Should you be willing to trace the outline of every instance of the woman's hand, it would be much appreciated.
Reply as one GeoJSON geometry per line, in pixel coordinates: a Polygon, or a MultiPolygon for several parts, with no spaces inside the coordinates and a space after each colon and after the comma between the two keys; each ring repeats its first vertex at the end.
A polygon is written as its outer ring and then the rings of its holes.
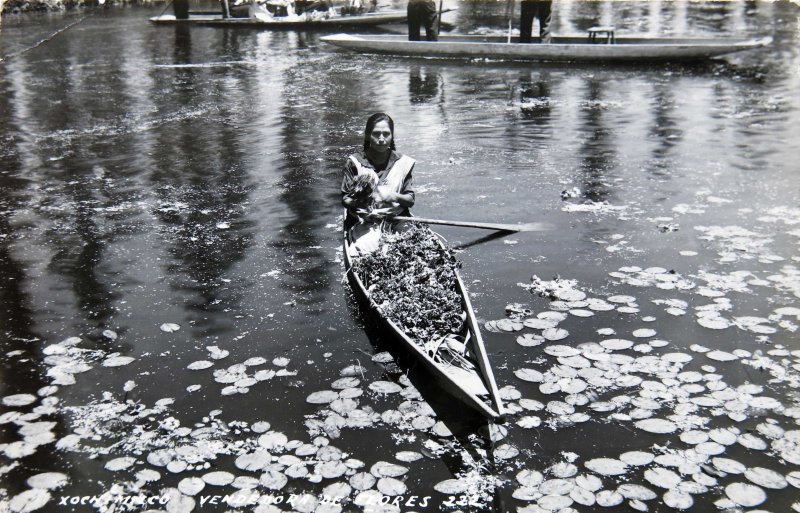
{"type": "Polygon", "coordinates": [[[378,186],[374,194],[376,200],[384,203],[395,202],[397,198],[398,194],[390,189],[388,186],[382,185],[384,186],[378,186]]]}

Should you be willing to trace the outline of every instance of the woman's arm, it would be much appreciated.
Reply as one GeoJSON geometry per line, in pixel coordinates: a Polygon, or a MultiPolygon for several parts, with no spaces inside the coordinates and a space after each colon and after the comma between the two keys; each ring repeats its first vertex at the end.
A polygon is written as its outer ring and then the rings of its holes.
{"type": "Polygon", "coordinates": [[[343,178],[341,189],[342,197],[342,203],[345,208],[350,209],[355,201],[352,195],[354,182],[358,172],[350,159],[348,158],[344,169],[343,178]]]}
{"type": "Polygon", "coordinates": [[[378,194],[382,202],[393,202],[405,208],[409,208],[413,206],[415,202],[415,194],[412,175],[413,168],[409,170],[403,183],[402,191],[398,193],[384,189],[382,192],[380,186],[378,189],[378,194]]]}

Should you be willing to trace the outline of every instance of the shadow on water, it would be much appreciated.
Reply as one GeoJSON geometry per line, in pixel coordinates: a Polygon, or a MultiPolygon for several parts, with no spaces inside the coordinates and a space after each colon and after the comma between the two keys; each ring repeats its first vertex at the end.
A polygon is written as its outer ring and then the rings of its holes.
{"type": "MultiPolygon", "coordinates": [[[[14,394],[38,395],[37,400],[28,406],[16,406],[3,402],[3,424],[0,428],[0,446],[4,447],[4,456],[9,457],[13,454],[11,448],[21,443],[27,419],[34,420],[45,417],[55,422],[52,431],[54,438],[59,438],[70,432],[69,423],[61,411],[53,412],[53,403],[46,398],[56,390],[46,388],[52,380],[41,371],[47,366],[47,357],[43,356],[42,349],[51,342],[45,329],[39,323],[44,314],[37,308],[35,295],[36,280],[29,257],[19,256],[17,246],[31,246],[36,232],[34,208],[24,216],[10,215],[28,210],[33,197],[38,199],[37,193],[31,193],[31,179],[24,173],[26,153],[25,138],[9,136],[0,140],[0,208],[4,213],[0,219],[0,347],[3,357],[0,362],[0,397],[6,398],[14,394]]],[[[76,220],[54,218],[49,220],[69,234],[59,236],[54,232],[46,242],[57,249],[73,240],[72,233],[77,231],[84,246],[63,272],[72,283],[72,289],[84,308],[91,312],[97,309],[98,315],[87,314],[87,325],[102,324],[112,313],[109,302],[112,296],[96,272],[103,246],[103,237],[99,236],[88,205],[79,203],[76,220]]],[[[27,481],[32,469],[64,469],[70,466],[63,457],[55,457],[50,451],[34,450],[21,461],[15,461],[3,467],[3,495],[13,496],[28,489],[27,481]]],[[[14,115],[12,87],[7,80],[6,63],[0,66],[0,134],[11,134],[27,132],[26,121],[14,115]]],[[[58,253],[47,270],[58,269],[58,253]]],[[[77,198],[82,198],[76,187],[70,188],[77,198]]],[[[51,176],[47,179],[55,184],[62,179],[51,176]]],[[[78,333],[87,326],[77,326],[78,333]]],[[[64,175],[73,178],[71,172],[64,175]]],[[[45,315],[54,313],[48,309],[45,315]]]]}
{"type": "MultiPolygon", "coordinates": [[[[198,315],[197,327],[206,335],[223,329],[218,320],[210,322],[204,312],[217,311],[237,305],[248,284],[226,281],[225,274],[244,258],[253,243],[255,223],[245,216],[251,188],[250,178],[238,163],[244,159],[235,127],[225,119],[211,119],[203,125],[202,134],[193,128],[194,119],[179,120],[184,126],[175,132],[171,128],[158,134],[161,140],[154,153],[159,166],[150,177],[159,202],[153,213],[162,223],[161,232],[172,258],[168,265],[171,287],[195,297],[186,303],[191,311],[198,315]]],[[[181,66],[168,73],[158,72],[153,80],[173,83],[172,94],[158,97],[165,112],[183,109],[188,111],[202,103],[206,93],[207,83],[201,79],[196,69],[181,66]]],[[[175,63],[190,63],[194,61],[190,27],[176,25],[173,54],[175,63]]],[[[238,79],[246,90],[247,77],[245,71],[235,70],[238,79]]]]}
{"type": "Polygon", "coordinates": [[[478,245],[499,239],[516,234],[513,232],[505,232],[497,231],[465,243],[460,243],[452,247],[453,250],[462,250],[478,245]]]}

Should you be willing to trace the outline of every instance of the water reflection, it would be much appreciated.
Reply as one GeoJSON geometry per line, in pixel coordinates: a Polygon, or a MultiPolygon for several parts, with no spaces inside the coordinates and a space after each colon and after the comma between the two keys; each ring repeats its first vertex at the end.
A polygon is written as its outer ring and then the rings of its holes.
{"type": "Polygon", "coordinates": [[[173,52],[174,60],[174,64],[192,64],[191,45],[191,37],[192,31],[190,26],[188,25],[177,23],[174,28],[174,48],[173,52]]]}
{"type": "MultiPolygon", "coordinates": [[[[203,312],[221,311],[238,305],[247,280],[232,283],[227,275],[246,255],[253,242],[253,222],[248,219],[246,206],[251,188],[248,175],[239,163],[244,159],[235,125],[226,121],[224,111],[198,126],[193,117],[177,120],[178,130],[167,124],[159,131],[154,160],[160,163],[150,177],[158,199],[154,214],[162,223],[161,233],[171,259],[166,268],[171,285],[175,290],[186,292],[192,298],[186,302],[198,318],[196,326],[205,334],[218,332],[225,321],[223,315],[210,320],[203,312]]],[[[167,71],[154,70],[154,90],[171,90],[167,85],[173,73],[176,87],[171,89],[172,94],[156,96],[157,108],[160,112],[180,111],[187,112],[208,101],[208,96],[216,96],[215,83],[201,80],[203,72],[193,68],[179,67],[167,71]]],[[[191,33],[190,28],[176,25],[174,52],[176,63],[193,63],[191,33]]],[[[233,68],[229,77],[240,85],[243,92],[247,92],[247,73],[233,68]]],[[[236,53],[236,37],[223,38],[230,52],[236,53]]]]}
{"type": "MultiPolygon", "coordinates": [[[[280,190],[278,197],[288,209],[288,215],[283,217],[280,237],[272,243],[280,252],[285,274],[281,279],[281,287],[292,293],[291,298],[307,306],[315,306],[309,312],[317,314],[322,312],[327,290],[331,282],[330,259],[322,247],[327,236],[323,234],[325,225],[333,221],[333,217],[327,217],[319,207],[326,202],[318,194],[316,183],[322,166],[315,157],[324,145],[327,136],[317,116],[313,112],[314,106],[306,103],[314,93],[308,90],[298,91],[290,87],[284,91],[281,101],[281,136],[282,158],[276,171],[280,176],[278,183],[280,190]]],[[[309,69],[289,68],[286,72],[285,81],[290,84],[305,83],[303,76],[309,69]]],[[[319,101],[325,97],[313,99],[319,101]]]]}
{"type": "Polygon", "coordinates": [[[526,77],[521,81],[520,92],[520,102],[523,119],[529,120],[534,124],[541,127],[545,127],[550,126],[551,122],[553,99],[551,95],[552,86],[551,85],[552,79],[548,73],[542,72],[532,81],[530,77],[526,77]]]}
{"type": "Polygon", "coordinates": [[[437,99],[439,103],[444,102],[443,91],[444,90],[441,86],[441,74],[434,68],[423,68],[417,65],[411,65],[409,72],[409,98],[411,103],[427,103],[437,99]]]}
{"type": "Polygon", "coordinates": [[[669,169],[673,163],[670,157],[671,149],[680,143],[683,138],[683,132],[675,115],[675,111],[677,103],[674,94],[676,90],[680,90],[680,85],[675,80],[667,80],[653,85],[652,106],[653,110],[652,123],[650,130],[650,135],[657,143],[653,150],[654,174],[659,175],[669,175],[669,169]]]}
{"type": "Polygon", "coordinates": [[[582,133],[582,141],[579,153],[581,157],[580,169],[582,173],[580,180],[582,197],[595,202],[601,202],[607,200],[611,192],[606,176],[615,166],[616,156],[613,137],[615,127],[608,125],[613,122],[607,120],[608,115],[604,95],[604,89],[607,84],[603,77],[591,77],[586,79],[586,87],[585,98],[582,102],[583,123],[580,129],[582,133]]]}

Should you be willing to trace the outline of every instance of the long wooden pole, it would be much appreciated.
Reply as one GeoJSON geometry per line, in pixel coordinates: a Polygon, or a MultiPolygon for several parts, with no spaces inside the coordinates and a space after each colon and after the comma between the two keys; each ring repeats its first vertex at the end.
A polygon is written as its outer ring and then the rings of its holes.
{"type": "Polygon", "coordinates": [[[512,24],[514,9],[514,0],[507,0],[507,11],[506,13],[508,17],[508,26],[507,43],[511,44],[512,30],[513,22],[512,24]]]}
{"type": "Polygon", "coordinates": [[[512,232],[537,231],[543,231],[551,228],[544,223],[508,224],[493,223],[473,222],[457,221],[416,217],[395,216],[393,219],[403,221],[416,222],[421,223],[465,227],[512,232]]]}
{"type": "Polygon", "coordinates": [[[440,0],[439,3],[438,21],[437,24],[437,37],[440,33],[442,17],[443,1],[443,0],[440,0]]]}

